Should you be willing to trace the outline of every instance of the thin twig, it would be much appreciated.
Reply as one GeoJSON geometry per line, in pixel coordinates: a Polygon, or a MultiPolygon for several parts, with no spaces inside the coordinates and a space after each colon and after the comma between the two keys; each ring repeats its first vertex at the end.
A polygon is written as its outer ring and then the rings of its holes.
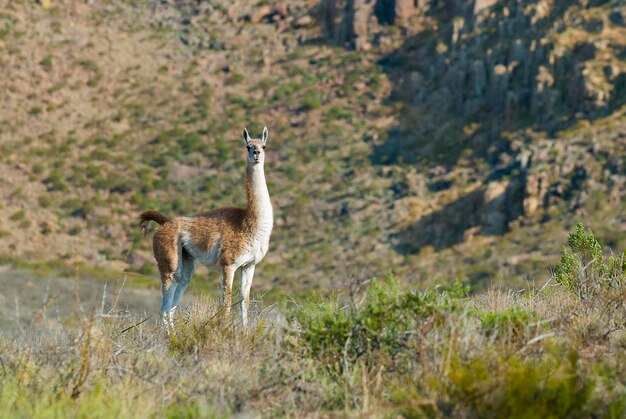
{"type": "Polygon", "coordinates": [[[151,318],[152,316],[150,315],[141,321],[131,326],[126,328],[119,333],[116,337],[116,338],[118,337],[127,331],[132,329],[142,324],[151,318]]]}

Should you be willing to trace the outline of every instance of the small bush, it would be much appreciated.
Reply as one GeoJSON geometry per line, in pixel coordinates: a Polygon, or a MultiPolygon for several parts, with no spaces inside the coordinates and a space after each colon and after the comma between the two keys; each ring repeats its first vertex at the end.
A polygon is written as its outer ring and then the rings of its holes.
{"type": "Polygon", "coordinates": [[[44,208],[47,208],[51,206],[52,204],[52,200],[49,196],[45,195],[43,195],[38,197],[38,201],[40,206],[44,208]]]}
{"type": "Polygon", "coordinates": [[[315,92],[311,91],[307,91],[303,96],[301,102],[302,109],[305,111],[309,111],[321,107],[321,99],[319,94],[315,92]]]}
{"type": "Polygon", "coordinates": [[[626,284],[626,263],[625,252],[619,257],[610,256],[605,259],[601,246],[595,237],[591,229],[587,229],[580,222],[576,227],[576,231],[570,234],[567,241],[569,248],[564,246],[559,264],[554,269],[553,276],[558,283],[575,293],[581,299],[585,299],[597,294],[602,290],[622,290],[626,284]]]}
{"type": "Polygon", "coordinates": [[[25,219],[26,217],[24,210],[19,210],[12,214],[9,218],[13,221],[21,221],[25,219]]]}
{"type": "Polygon", "coordinates": [[[76,198],[69,198],[61,203],[60,207],[63,209],[70,210],[74,210],[79,207],[81,203],[80,199],[76,198]]]}
{"type": "Polygon", "coordinates": [[[237,85],[243,82],[245,78],[244,77],[242,74],[238,73],[234,73],[231,77],[227,79],[225,84],[228,85],[237,85]]]}
{"type": "Polygon", "coordinates": [[[392,359],[404,351],[409,353],[422,334],[414,332],[421,330],[427,322],[433,322],[445,312],[454,312],[457,306],[456,300],[467,291],[458,282],[449,293],[441,293],[434,286],[424,291],[401,292],[398,281],[392,276],[388,276],[385,280],[375,281],[369,286],[362,302],[357,303],[355,298],[342,308],[336,303],[323,303],[306,308],[298,313],[298,319],[302,327],[301,337],[310,356],[321,360],[328,369],[338,372],[342,371],[345,364],[352,364],[361,359],[367,364],[371,364],[378,353],[388,355],[392,359]]]}
{"type": "Polygon", "coordinates": [[[519,342],[527,335],[531,327],[531,323],[535,322],[539,319],[535,312],[529,311],[516,307],[517,308],[509,308],[503,311],[486,312],[482,314],[480,318],[482,325],[481,331],[488,336],[498,336],[510,342],[519,342]]]}
{"type": "Polygon", "coordinates": [[[301,86],[294,81],[289,81],[284,84],[277,87],[274,93],[272,100],[275,102],[279,102],[283,101],[288,102],[291,98],[294,92],[298,91],[301,86]]]}
{"type": "Polygon", "coordinates": [[[626,269],[624,252],[620,257],[610,256],[606,259],[602,252],[601,246],[590,229],[586,229],[583,224],[578,224],[575,232],[569,235],[567,243],[569,247],[564,247],[560,262],[554,269],[553,278],[566,290],[575,294],[579,302],[571,308],[572,317],[566,324],[570,327],[574,336],[588,344],[607,344],[618,331],[623,330],[626,320],[626,269]]]}
{"type": "Polygon", "coordinates": [[[227,162],[229,158],[232,153],[232,146],[225,141],[223,137],[220,136],[215,139],[215,143],[213,149],[215,153],[215,159],[217,164],[223,164],[227,162]]]}
{"type": "Polygon", "coordinates": [[[41,163],[37,163],[33,165],[32,169],[34,174],[40,174],[44,172],[45,168],[45,166],[41,163]]]}
{"type": "Polygon", "coordinates": [[[172,200],[169,206],[170,209],[171,207],[171,211],[175,213],[179,213],[188,212],[192,207],[191,203],[188,198],[181,196],[180,196],[172,200]]]}
{"type": "Polygon", "coordinates": [[[192,418],[205,417],[224,417],[227,415],[220,414],[208,403],[200,401],[189,401],[182,399],[184,400],[178,400],[165,408],[164,409],[161,416],[168,419],[192,418]]]}
{"type": "Polygon", "coordinates": [[[197,133],[193,132],[188,132],[181,136],[179,143],[184,153],[190,153],[195,151],[199,151],[202,149],[201,138],[197,133]]]}
{"type": "Polygon", "coordinates": [[[354,113],[349,108],[336,105],[332,105],[325,114],[326,118],[335,120],[338,119],[351,119],[354,117],[354,113]]]}
{"type": "Polygon", "coordinates": [[[34,106],[29,110],[29,114],[35,116],[41,114],[42,110],[42,108],[38,106],[34,106]]]}
{"type": "Polygon", "coordinates": [[[51,55],[48,55],[42,59],[39,64],[40,64],[43,69],[47,72],[49,72],[52,70],[53,66],[52,59],[51,55]]]}
{"type": "Polygon", "coordinates": [[[599,406],[592,406],[590,401],[594,385],[593,380],[587,378],[579,366],[576,353],[570,352],[564,355],[559,353],[546,355],[538,359],[521,360],[515,355],[506,358],[502,358],[486,355],[465,361],[456,356],[453,360],[449,370],[450,387],[447,391],[453,405],[470,417],[517,417],[521,418],[572,417],[588,417],[599,406]]]}
{"type": "Polygon", "coordinates": [[[48,184],[49,189],[54,190],[64,191],[68,189],[67,185],[64,181],[64,175],[60,170],[56,169],[49,174],[44,183],[48,184]]]}
{"type": "Polygon", "coordinates": [[[41,234],[45,235],[49,235],[52,231],[51,225],[50,224],[46,222],[42,222],[41,224],[40,222],[40,230],[41,234]]]}
{"type": "Polygon", "coordinates": [[[74,226],[69,229],[68,234],[75,236],[75,235],[79,235],[82,231],[82,227],[78,225],[74,226]]]}

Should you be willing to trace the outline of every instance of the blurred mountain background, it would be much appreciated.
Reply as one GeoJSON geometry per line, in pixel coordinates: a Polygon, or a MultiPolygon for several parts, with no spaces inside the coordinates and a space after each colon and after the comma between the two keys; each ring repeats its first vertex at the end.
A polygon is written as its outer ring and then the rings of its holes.
{"type": "MultiPolygon", "coordinates": [[[[337,288],[345,278],[383,275],[388,271],[415,285],[460,278],[477,290],[501,281],[517,285],[547,277],[546,267],[556,262],[568,232],[582,218],[611,250],[626,248],[626,1],[425,0],[189,1],[0,1],[0,260],[15,266],[62,271],[78,265],[91,274],[126,271],[135,272],[128,283],[158,285],[150,238],[143,239],[137,227],[137,213],[151,207],[172,216],[201,212],[225,205],[245,205],[242,129],[245,125],[256,138],[266,124],[270,133],[266,171],[275,212],[275,227],[268,254],[257,270],[254,292],[306,293],[337,288]]],[[[215,276],[210,289],[218,290],[215,276]]]]}

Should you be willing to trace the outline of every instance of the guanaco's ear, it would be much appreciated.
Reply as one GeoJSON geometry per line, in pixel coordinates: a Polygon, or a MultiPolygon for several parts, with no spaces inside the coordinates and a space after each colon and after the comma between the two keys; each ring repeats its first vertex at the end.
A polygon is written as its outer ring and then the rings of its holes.
{"type": "Polygon", "coordinates": [[[244,128],[243,131],[243,138],[245,141],[246,145],[249,145],[251,138],[246,128],[244,128]]]}
{"type": "Polygon", "coordinates": [[[262,143],[265,145],[267,141],[268,137],[268,131],[267,127],[264,127],[262,137],[262,143]]]}

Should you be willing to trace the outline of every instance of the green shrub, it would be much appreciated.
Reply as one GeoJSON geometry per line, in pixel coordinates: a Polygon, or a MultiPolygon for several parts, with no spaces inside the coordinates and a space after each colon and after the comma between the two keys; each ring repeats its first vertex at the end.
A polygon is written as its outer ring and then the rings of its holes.
{"type": "Polygon", "coordinates": [[[40,174],[44,172],[45,168],[45,166],[41,163],[35,163],[32,168],[34,174],[40,174]]]}
{"type": "Polygon", "coordinates": [[[574,293],[581,299],[585,299],[595,295],[602,290],[623,290],[626,285],[626,256],[626,252],[619,257],[610,256],[605,259],[601,246],[595,237],[591,229],[587,229],[580,222],[576,227],[576,231],[570,234],[567,241],[569,248],[564,246],[559,264],[554,268],[553,275],[557,282],[574,293]]]}
{"type": "Polygon", "coordinates": [[[32,116],[36,116],[42,113],[42,108],[38,106],[34,106],[29,110],[29,114],[34,115],[32,116]]]}
{"type": "Polygon", "coordinates": [[[47,55],[39,63],[43,69],[47,72],[50,72],[52,69],[53,68],[52,57],[51,55],[47,55]]]}
{"type": "Polygon", "coordinates": [[[497,336],[511,342],[519,342],[527,335],[531,327],[531,323],[537,322],[538,317],[535,312],[524,310],[515,306],[515,308],[509,308],[503,311],[496,311],[483,313],[480,318],[482,324],[481,331],[488,336],[497,336]]]}
{"type": "Polygon", "coordinates": [[[354,113],[349,108],[336,105],[332,105],[325,114],[325,117],[329,119],[351,119],[354,117],[354,113]]]}
{"type": "Polygon", "coordinates": [[[578,224],[575,232],[569,235],[567,243],[569,248],[564,247],[560,262],[554,269],[553,277],[562,287],[576,295],[580,304],[573,305],[570,310],[573,319],[584,319],[582,324],[572,328],[574,335],[580,340],[589,344],[607,344],[613,336],[619,336],[616,332],[623,330],[626,320],[626,269],[624,252],[620,257],[609,256],[605,258],[599,243],[590,229],[586,229],[582,224],[578,224]]]}
{"type": "Polygon", "coordinates": [[[266,95],[267,93],[271,87],[273,87],[274,83],[271,79],[265,78],[263,79],[262,79],[254,86],[254,90],[262,90],[266,95]]]}
{"type": "Polygon", "coordinates": [[[94,185],[96,189],[108,189],[112,192],[121,194],[132,191],[134,189],[133,182],[121,174],[117,172],[109,172],[106,177],[100,177],[95,180],[94,185]]]}
{"type": "Polygon", "coordinates": [[[209,404],[205,402],[199,401],[177,400],[177,401],[164,408],[164,409],[160,416],[169,419],[190,419],[202,417],[228,417],[224,414],[220,414],[209,404]]]}
{"type": "Polygon", "coordinates": [[[228,85],[236,85],[242,83],[244,80],[245,79],[243,75],[239,73],[234,73],[231,77],[227,79],[225,84],[228,85]]]}
{"type": "Polygon", "coordinates": [[[52,231],[50,224],[46,223],[41,223],[40,226],[40,230],[41,234],[45,235],[49,235],[52,231]]]}
{"type": "Polygon", "coordinates": [[[454,357],[449,368],[450,387],[446,391],[454,408],[464,412],[464,417],[505,417],[510,418],[589,417],[600,406],[594,406],[590,401],[595,382],[587,377],[579,366],[578,357],[575,352],[562,353],[547,354],[538,359],[523,360],[514,355],[503,357],[485,355],[465,361],[458,356],[454,357]]]}
{"type": "Polygon", "coordinates": [[[70,198],[68,199],[67,199],[61,203],[60,208],[67,210],[74,210],[80,206],[81,202],[79,198],[70,198]]]}
{"type": "Polygon", "coordinates": [[[178,141],[184,153],[188,153],[196,151],[200,151],[202,148],[200,136],[194,132],[187,132],[180,137],[178,141]]]}
{"type": "Polygon", "coordinates": [[[337,303],[326,302],[309,306],[298,312],[297,318],[301,325],[302,331],[300,336],[309,355],[322,361],[323,365],[332,371],[341,372],[346,364],[352,364],[358,360],[364,360],[367,366],[372,364],[376,355],[383,354],[388,355],[392,360],[402,352],[411,352],[414,345],[420,338],[420,333],[425,323],[435,321],[446,313],[450,313],[456,311],[458,298],[467,291],[457,282],[450,292],[441,293],[434,286],[422,292],[416,291],[402,292],[397,280],[391,275],[384,280],[374,280],[368,288],[361,303],[354,296],[348,304],[342,307],[337,303]]]}
{"type": "Polygon", "coordinates": [[[9,217],[11,221],[21,221],[25,219],[26,217],[24,210],[18,210],[9,217]]]}
{"type": "Polygon", "coordinates": [[[218,164],[223,164],[227,162],[232,152],[232,148],[230,144],[227,144],[223,137],[219,136],[215,139],[215,143],[213,149],[215,153],[215,159],[218,164]]]}
{"type": "Polygon", "coordinates": [[[107,150],[103,148],[95,148],[90,154],[90,160],[102,162],[103,161],[114,161],[114,158],[112,154],[107,150]]]}
{"type": "MultiPolygon", "coordinates": [[[[108,398],[102,396],[102,391],[106,386],[100,386],[81,399],[77,404],[65,391],[55,388],[54,384],[36,378],[32,372],[14,372],[6,374],[0,387],[0,408],[7,417],[20,417],[39,418],[68,416],[85,417],[88,411],[92,416],[96,411],[114,415],[119,413],[118,409],[113,410],[113,406],[107,401],[116,401],[113,397],[108,398]]],[[[35,370],[35,365],[27,364],[30,370],[35,370]]]]}
{"type": "Polygon", "coordinates": [[[188,198],[181,196],[174,198],[170,203],[169,207],[173,213],[181,213],[189,211],[192,207],[191,203],[188,198]]]}
{"type": "Polygon", "coordinates": [[[93,60],[89,59],[83,59],[85,60],[80,60],[78,63],[81,67],[87,71],[91,71],[95,72],[99,70],[98,65],[93,60]]]}
{"type": "Polygon", "coordinates": [[[293,93],[300,89],[300,85],[294,81],[289,81],[277,87],[274,93],[272,100],[275,102],[279,102],[283,101],[287,102],[292,97],[293,93]]]}
{"type": "Polygon", "coordinates": [[[301,101],[302,109],[307,111],[319,108],[321,105],[321,99],[319,94],[315,92],[311,91],[307,91],[303,96],[301,101]]]}
{"type": "Polygon", "coordinates": [[[79,235],[82,231],[82,227],[78,225],[74,226],[69,229],[68,234],[75,236],[75,235],[79,235]]]}
{"type": "Polygon", "coordinates": [[[67,186],[64,181],[64,177],[63,173],[59,170],[55,169],[48,176],[45,181],[48,185],[49,189],[54,190],[58,190],[62,191],[67,190],[67,186]]]}

